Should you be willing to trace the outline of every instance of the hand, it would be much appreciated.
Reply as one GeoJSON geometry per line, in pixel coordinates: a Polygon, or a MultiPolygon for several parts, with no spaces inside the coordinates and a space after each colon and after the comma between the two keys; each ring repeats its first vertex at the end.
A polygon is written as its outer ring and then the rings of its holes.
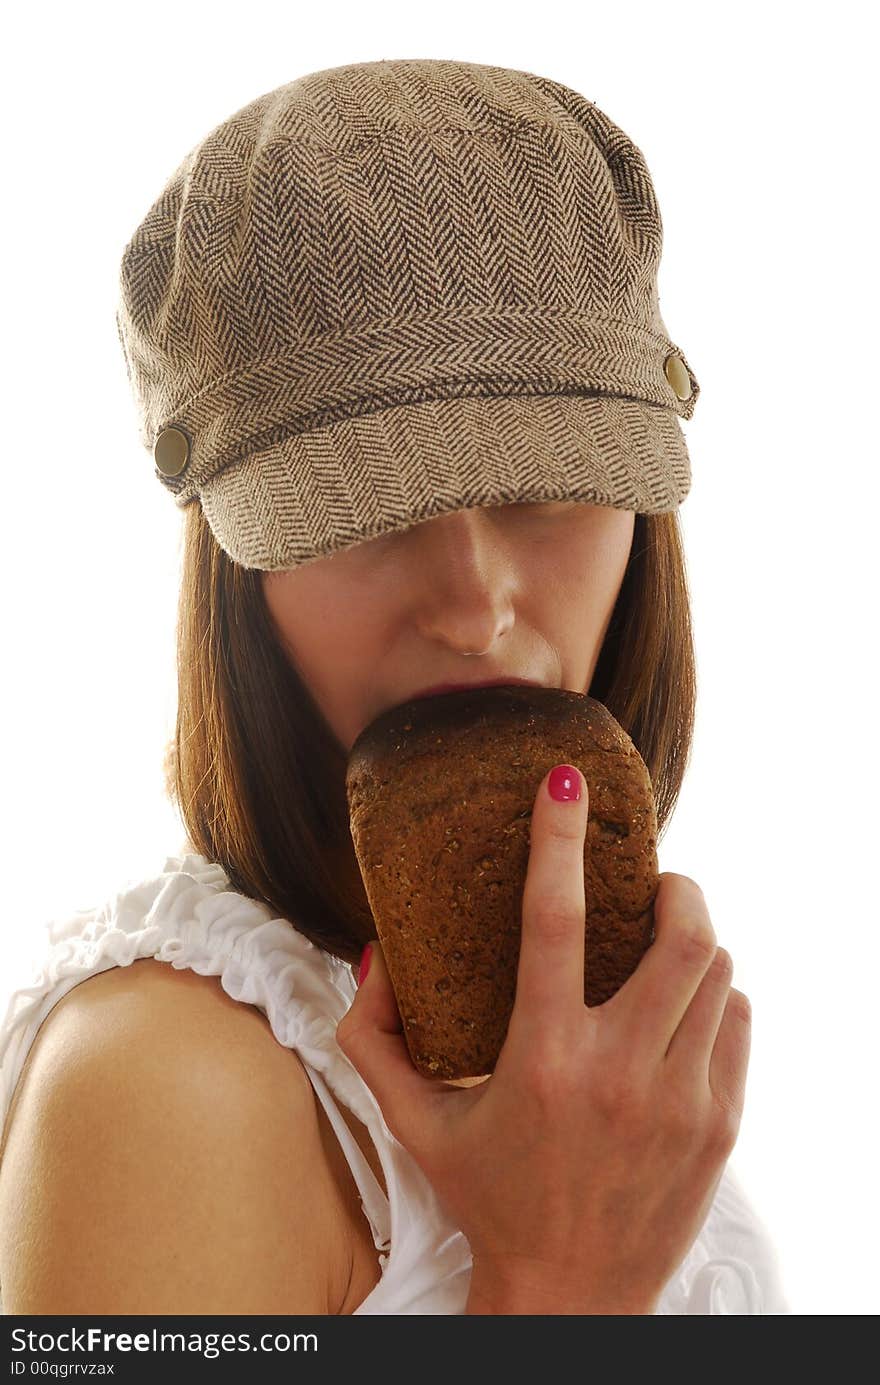
{"type": "Polygon", "coordinates": [[[478,1086],[463,1088],[422,1077],[411,1062],[382,950],[375,942],[369,974],[336,1032],[340,1046],[375,1095],[389,1129],[415,1160],[469,1242],[473,1255],[472,1286],[484,1312],[653,1312],[658,1296],[698,1235],[739,1132],[750,1047],[750,1007],[746,996],[731,987],[732,960],[716,939],[702,891],[690,877],[662,873],[654,907],[655,939],[626,983],[600,1007],[584,1005],[585,886],[583,860],[589,800],[585,782],[580,801],[554,802],[548,792],[549,773],[538,788],[531,823],[515,1004],[495,1072],[478,1086]]]}

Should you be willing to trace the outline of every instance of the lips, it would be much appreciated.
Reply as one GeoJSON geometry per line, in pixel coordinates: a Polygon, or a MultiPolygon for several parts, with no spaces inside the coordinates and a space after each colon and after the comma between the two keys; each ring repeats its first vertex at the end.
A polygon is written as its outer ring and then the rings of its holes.
{"type": "Polygon", "coordinates": [[[515,677],[501,677],[496,679],[484,680],[468,683],[444,683],[425,688],[411,694],[406,700],[415,700],[457,691],[467,691],[479,688],[512,685],[523,685],[541,687],[546,685],[537,680],[515,677]]]}

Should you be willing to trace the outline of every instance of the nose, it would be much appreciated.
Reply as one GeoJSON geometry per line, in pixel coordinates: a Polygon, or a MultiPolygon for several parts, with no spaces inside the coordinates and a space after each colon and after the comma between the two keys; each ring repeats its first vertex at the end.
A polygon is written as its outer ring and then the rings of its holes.
{"type": "Polygon", "coordinates": [[[515,620],[514,597],[520,580],[511,548],[504,541],[489,509],[477,508],[439,515],[408,530],[413,539],[413,579],[410,589],[413,594],[415,623],[424,639],[445,643],[460,653],[487,653],[513,626],[515,620]]]}

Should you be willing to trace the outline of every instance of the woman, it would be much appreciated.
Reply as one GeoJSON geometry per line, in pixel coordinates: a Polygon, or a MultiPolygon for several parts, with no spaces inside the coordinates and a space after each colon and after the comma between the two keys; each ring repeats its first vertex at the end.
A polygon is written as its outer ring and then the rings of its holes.
{"type": "Polygon", "coordinates": [[[584,847],[590,788],[576,766],[558,766],[536,787],[515,1007],[499,1064],[489,1078],[431,1084],[410,1065],[387,969],[374,939],[359,992],[353,974],[375,932],[350,836],[344,774],[353,740],[377,714],[430,685],[522,678],[599,697],[633,738],[651,774],[662,831],[680,791],[694,720],[694,663],[677,510],[691,482],[679,417],[691,417],[699,385],[660,317],[656,280],[663,232],[643,155],[595,105],[567,87],[530,73],[437,59],[353,64],[308,75],[251,103],[210,133],[180,165],[124,250],[118,328],[156,474],[184,512],[185,540],[178,632],[179,709],[167,777],[188,833],[184,853],[96,909],[50,925],[47,963],[12,999],[0,1037],[4,1138],[0,1176],[0,1284],[6,1313],[786,1313],[770,1242],[727,1167],[742,1115],[749,1044],[748,1012],[695,881],[663,874],[655,908],[656,941],[624,988],[593,1011],[583,1005],[584,847]]]}

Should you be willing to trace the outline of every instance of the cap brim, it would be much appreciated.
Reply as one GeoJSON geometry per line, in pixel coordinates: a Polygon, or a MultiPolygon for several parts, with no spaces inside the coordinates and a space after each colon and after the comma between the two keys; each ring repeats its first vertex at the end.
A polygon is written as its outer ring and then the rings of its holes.
{"type": "Polygon", "coordinates": [[[199,493],[205,517],[220,546],[239,566],[264,570],[289,568],[453,510],[523,502],[571,499],[649,514],[673,511],[684,500],[692,484],[689,456],[678,416],[673,410],[628,397],[574,394],[528,394],[437,399],[404,404],[337,421],[317,430],[290,435],[282,443],[250,455],[208,478],[199,493]]]}

